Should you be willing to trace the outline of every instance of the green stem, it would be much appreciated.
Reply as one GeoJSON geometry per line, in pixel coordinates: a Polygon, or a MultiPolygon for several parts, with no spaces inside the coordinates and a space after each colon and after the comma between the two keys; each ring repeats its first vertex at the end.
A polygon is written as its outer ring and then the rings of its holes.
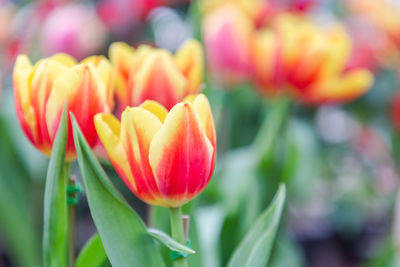
{"type": "Polygon", "coordinates": [[[285,123],[290,106],[290,102],[289,98],[284,97],[280,97],[272,101],[265,118],[260,129],[255,138],[253,145],[260,153],[260,161],[265,158],[270,156],[273,146],[280,131],[285,123]]]}
{"type": "MultiPolygon", "coordinates": [[[[76,211],[75,204],[69,204],[69,267],[75,267],[75,252],[76,232],[76,222],[75,224],[76,216],[76,211]]],[[[69,186],[75,186],[75,180],[74,178],[70,176],[69,179],[69,186]]],[[[70,197],[72,196],[68,196],[66,197],[70,197]]]]}
{"type": "MultiPolygon", "coordinates": [[[[173,239],[182,244],[185,245],[184,228],[183,230],[182,214],[181,207],[177,207],[179,208],[170,208],[170,214],[171,230],[173,239]]],[[[186,259],[182,257],[175,260],[174,259],[173,266],[176,267],[187,267],[187,263],[186,259]]]]}

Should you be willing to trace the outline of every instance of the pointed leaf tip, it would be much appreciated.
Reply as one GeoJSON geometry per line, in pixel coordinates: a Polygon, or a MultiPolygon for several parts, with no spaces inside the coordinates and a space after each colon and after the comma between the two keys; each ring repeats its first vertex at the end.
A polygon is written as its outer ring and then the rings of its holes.
{"type": "Polygon", "coordinates": [[[63,110],[55,139],[53,144],[52,151],[47,172],[44,199],[43,255],[44,266],[67,266],[68,258],[68,211],[66,199],[66,188],[69,177],[69,165],[64,162],[66,149],[67,137],[67,117],[66,104],[64,104],[63,110]]]}
{"type": "Polygon", "coordinates": [[[286,188],[284,184],[281,184],[274,198],[269,206],[258,218],[234,252],[229,261],[228,267],[262,267],[266,266],[269,260],[270,253],[272,249],[276,233],[277,232],[286,196],[286,188]]]}

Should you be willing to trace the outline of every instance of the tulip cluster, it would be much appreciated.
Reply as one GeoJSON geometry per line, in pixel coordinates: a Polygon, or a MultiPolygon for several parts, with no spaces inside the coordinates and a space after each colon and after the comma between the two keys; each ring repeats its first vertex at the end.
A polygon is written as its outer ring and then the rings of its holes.
{"type": "Polygon", "coordinates": [[[306,17],[282,12],[274,17],[268,24],[260,27],[244,8],[235,1],[224,1],[229,3],[222,4],[206,13],[203,28],[203,33],[207,58],[211,73],[215,74],[216,80],[228,86],[244,81],[251,81],[262,92],[268,95],[272,95],[283,92],[292,96],[302,102],[310,104],[318,104],[328,102],[343,102],[352,100],[364,94],[371,86],[373,80],[372,75],[368,70],[361,68],[348,68],[353,50],[351,40],[346,31],[341,25],[335,25],[328,28],[319,27],[306,17]]]}
{"type": "MultiPolygon", "coordinates": [[[[202,191],[209,182],[214,166],[216,146],[216,136],[210,107],[207,98],[203,95],[193,95],[200,90],[203,76],[203,58],[201,45],[196,40],[189,40],[182,45],[175,55],[165,50],[143,45],[135,49],[124,43],[113,43],[110,48],[110,57],[113,64],[102,56],[92,56],[78,63],[71,57],[65,54],[59,54],[40,60],[33,67],[27,56],[21,54],[17,59],[14,70],[15,105],[21,126],[29,140],[46,155],[50,156],[64,103],[67,103],[67,111],[73,113],[89,145],[93,147],[97,144],[99,136],[115,168],[129,188],[141,199],[150,204],[172,207],[180,207],[202,191]],[[113,110],[114,91],[119,104],[118,108],[123,109],[121,123],[111,114],[113,110]]],[[[65,161],[71,161],[76,157],[70,120],[65,161]]]]}
{"type": "Polygon", "coordinates": [[[199,42],[195,40],[187,40],[174,55],[167,51],[162,49],[153,48],[147,45],[142,45],[135,49],[127,44],[118,42],[111,45],[109,51],[110,60],[115,67],[117,73],[116,82],[116,96],[118,103],[119,114],[126,106],[138,106],[146,100],[155,100],[170,110],[177,103],[190,94],[197,94],[201,88],[203,77],[203,55],[202,48],[199,42]]]}

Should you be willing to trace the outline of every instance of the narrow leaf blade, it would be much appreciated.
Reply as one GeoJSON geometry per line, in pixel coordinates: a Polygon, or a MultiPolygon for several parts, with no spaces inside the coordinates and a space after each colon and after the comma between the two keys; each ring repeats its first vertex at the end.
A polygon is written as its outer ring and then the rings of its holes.
{"type": "Polygon", "coordinates": [[[77,259],[76,263],[76,267],[101,267],[107,264],[108,260],[106,253],[99,235],[96,233],[91,237],[82,249],[77,259]]]}
{"type": "Polygon", "coordinates": [[[74,139],[78,157],[78,160],[84,183],[90,210],[92,216],[108,257],[112,265],[116,267],[147,266],[165,266],[152,238],[148,233],[144,223],[140,218],[130,207],[120,194],[114,187],[97,160],[93,154],[72,114],[71,113],[74,135],[74,139]]]}
{"type": "Polygon", "coordinates": [[[162,243],[170,249],[179,252],[189,254],[194,254],[195,252],[194,250],[181,244],[174,240],[174,239],[164,232],[156,229],[150,228],[148,228],[148,231],[151,236],[162,243]]]}
{"type": "Polygon", "coordinates": [[[64,165],[67,137],[67,117],[66,106],[64,106],[59,126],[54,143],[47,173],[44,197],[44,217],[43,240],[43,258],[44,266],[51,267],[63,267],[68,265],[68,258],[67,254],[68,248],[68,213],[66,199],[66,189],[68,178],[68,167],[64,165]]]}
{"type": "Polygon", "coordinates": [[[0,228],[3,241],[7,246],[7,252],[9,252],[13,263],[18,266],[39,266],[41,261],[41,247],[37,245],[40,241],[40,238],[32,221],[34,214],[30,210],[35,205],[30,201],[30,187],[33,184],[29,172],[25,167],[17,153],[14,143],[16,141],[13,137],[14,132],[0,113],[0,209],[0,228]]]}
{"type": "Polygon", "coordinates": [[[228,264],[229,267],[263,267],[267,265],[278,227],[286,196],[285,186],[281,184],[271,204],[258,218],[234,252],[228,264]]]}

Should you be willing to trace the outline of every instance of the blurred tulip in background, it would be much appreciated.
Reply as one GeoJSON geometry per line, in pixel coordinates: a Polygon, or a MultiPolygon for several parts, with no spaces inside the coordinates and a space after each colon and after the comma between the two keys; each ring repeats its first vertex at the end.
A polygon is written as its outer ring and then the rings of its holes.
{"type": "Polygon", "coordinates": [[[364,94],[371,87],[373,80],[372,74],[368,70],[361,68],[350,70],[346,70],[352,48],[350,39],[344,28],[340,25],[332,26],[327,29],[320,28],[305,18],[282,13],[271,28],[262,29],[257,32],[253,53],[255,81],[260,90],[268,94],[280,92],[291,94],[302,102],[313,104],[329,102],[342,102],[352,100],[364,94]]]}
{"type": "Polygon", "coordinates": [[[157,101],[169,109],[188,95],[198,93],[201,88],[203,77],[203,53],[201,45],[195,40],[187,40],[178,50],[174,55],[165,49],[153,48],[147,45],[142,45],[135,49],[124,43],[114,43],[110,46],[109,53],[110,59],[114,66],[117,72],[116,85],[116,97],[118,101],[118,111],[120,112],[127,106],[136,106],[148,99],[157,101]]]}

